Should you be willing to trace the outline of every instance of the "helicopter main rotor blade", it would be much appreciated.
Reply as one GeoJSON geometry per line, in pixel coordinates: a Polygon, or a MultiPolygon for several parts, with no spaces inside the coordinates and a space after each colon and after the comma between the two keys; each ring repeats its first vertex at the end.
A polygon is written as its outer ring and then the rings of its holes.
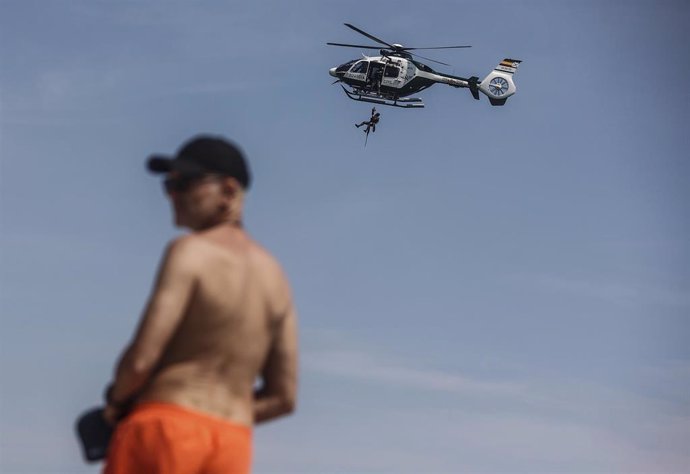
{"type": "Polygon", "coordinates": [[[337,43],[332,43],[330,42],[325,44],[329,45],[355,48],[372,49],[378,50],[382,48],[379,46],[361,45],[345,44],[337,43]]]}
{"type": "Polygon", "coordinates": [[[464,45],[460,46],[455,46],[433,47],[426,47],[422,48],[412,47],[405,47],[401,49],[407,51],[414,50],[424,50],[445,49],[467,48],[473,47],[470,45],[464,45]]]}
{"type": "Polygon", "coordinates": [[[397,49],[392,45],[366,32],[348,23],[345,23],[344,25],[365,36],[379,43],[387,46],[393,50],[397,49]]]}
{"type": "Polygon", "coordinates": [[[452,67],[452,65],[436,60],[426,57],[420,55],[415,53],[409,53],[412,54],[414,56],[436,63],[452,67]]]}

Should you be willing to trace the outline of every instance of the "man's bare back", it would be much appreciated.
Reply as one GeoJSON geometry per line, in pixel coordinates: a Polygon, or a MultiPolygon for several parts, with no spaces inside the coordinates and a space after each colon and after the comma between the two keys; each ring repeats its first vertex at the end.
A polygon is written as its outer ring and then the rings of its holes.
{"type": "Polygon", "coordinates": [[[148,160],[149,171],[165,174],[163,185],[171,204],[176,225],[190,229],[191,233],[172,242],[163,257],[156,282],[138,328],[118,363],[114,381],[107,393],[104,418],[116,427],[106,461],[106,474],[138,474],[202,472],[206,474],[249,473],[251,461],[251,425],[292,413],[295,405],[297,381],[297,343],[296,316],[287,280],[275,259],[248,236],[242,225],[244,195],[251,181],[248,167],[240,149],[220,137],[200,136],[185,143],[173,158],[155,155],[148,160]]]}
{"type": "Polygon", "coordinates": [[[212,414],[248,426],[252,425],[255,418],[254,402],[256,377],[261,375],[273,341],[292,346],[297,342],[289,339],[290,333],[280,329],[294,324],[294,311],[287,282],[277,262],[241,229],[226,225],[222,225],[184,237],[172,244],[172,249],[189,254],[187,264],[195,282],[184,313],[164,352],[150,380],[137,400],[170,402],[212,414]]]}

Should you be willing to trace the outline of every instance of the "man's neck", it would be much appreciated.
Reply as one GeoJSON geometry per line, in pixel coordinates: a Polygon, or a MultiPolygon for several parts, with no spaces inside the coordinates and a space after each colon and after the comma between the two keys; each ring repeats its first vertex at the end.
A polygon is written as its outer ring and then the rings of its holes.
{"type": "Polygon", "coordinates": [[[243,230],[244,228],[241,218],[229,218],[207,223],[190,229],[196,232],[199,232],[222,226],[227,227],[232,229],[243,230]]]}

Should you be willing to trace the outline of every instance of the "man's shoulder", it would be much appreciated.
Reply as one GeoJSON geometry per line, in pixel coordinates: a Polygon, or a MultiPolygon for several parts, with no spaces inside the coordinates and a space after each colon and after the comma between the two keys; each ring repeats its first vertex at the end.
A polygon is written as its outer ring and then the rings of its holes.
{"type": "Polygon", "coordinates": [[[273,281],[275,286],[283,291],[289,291],[289,286],[287,277],[284,269],[277,257],[272,254],[269,250],[259,243],[253,240],[251,246],[252,259],[258,266],[267,278],[271,281],[273,281]]]}
{"type": "Polygon", "coordinates": [[[281,278],[284,278],[284,271],[278,259],[267,249],[257,242],[252,242],[252,252],[254,260],[263,268],[271,272],[281,278]]]}
{"type": "Polygon", "coordinates": [[[173,239],[168,243],[165,254],[165,259],[170,262],[174,262],[175,265],[179,267],[181,266],[188,269],[192,269],[198,266],[205,251],[203,241],[197,236],[193,234],[187,234],[173,239]]]}
{"type": "Polygon", "coordinates": [[[169,242],[168,247],[170,250],[182,253],[198,252],[203,250],[210,251],[210,250],[219,248],[219,243],[218,239],[213,237],[213,235],[207,232],[195,232],[179,236],[173,239],[169,242]]]}
{"type": "Polygon", "coordinates": [[[193,251],[199,247],[201,243],[201,239],[198,235],[192,234],[188,234],[179,236],[169,241],[167,248],[168,254],[185,255],[193,251]]]}
{"type": "Polygon", "coordinates": [[[248,257],[265,270],[284,277],[282,266],[276,257],[265,247],[247,235],[245,240],[239,245],[234,244],[228,245],[207,232],[197,232],[183,235],[171,240],[168,246],[168,253],[200,263],[207,260],[204,255],[214,260],[219,254],[237,256],[241,254],[243,258],[248,257]]]}

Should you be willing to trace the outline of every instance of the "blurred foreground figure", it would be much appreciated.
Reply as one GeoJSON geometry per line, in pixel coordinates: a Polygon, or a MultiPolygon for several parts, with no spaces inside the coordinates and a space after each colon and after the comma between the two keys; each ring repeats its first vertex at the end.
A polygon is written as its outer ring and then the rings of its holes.
{"type": "Polygon", "coordinates": [[[171,242],[162,260],[157,280],[135,335],[119,361],[114,382],[108,391],[105,419],[117,425],[109,447],[104,473],[109,474],[167,473],[232,474],[249,473],[251,461],[252,425],[291,413],[295,407],[297,361],[296,315],[287,280],[276,260],[247,234],[242,225],[243,199],[250,182],[250,174],[242,153],[232,144],[218,137],[200,136],[186,143],[174,157],[154,156],[147,161],[150,172],[165,174],[164,187],[173,207],[176,225],[189,228],[192,232],[171,242]]]}

